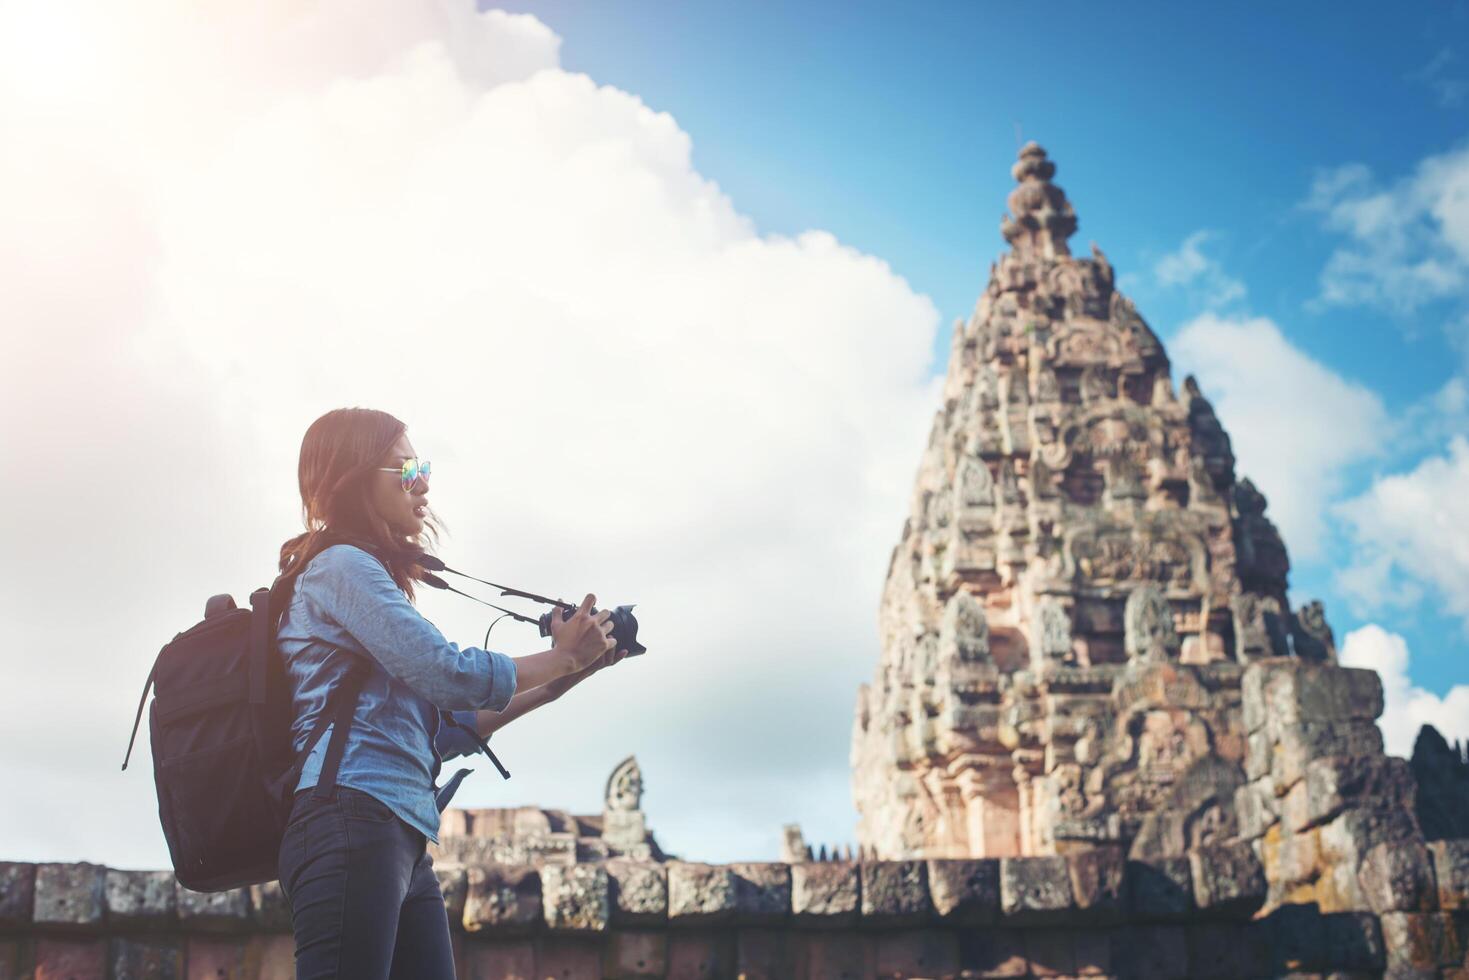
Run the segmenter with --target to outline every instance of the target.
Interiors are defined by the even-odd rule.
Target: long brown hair
[[[406,537],[392,530],[372,507],[370,483],[380,463],[406,429],[406,424],[386,412],[361,407],[330,410],[311,424],[303,439],[297,468],[305,532],[286,541],[280,548],[279,568],[283,579],[291,583],[317,553],[345,536],[366,543],[384,559],[391,576],[411,601],[414,597],[414,583],[423,573],[415,558],[437,544],[442,521],[430,511],[424,522],[426,533]]]

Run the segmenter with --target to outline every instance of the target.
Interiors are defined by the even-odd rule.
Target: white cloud
[[[1328,530],[1323,515],[1327,504],[1341,489],[1344,468],[1377,454],[1390,425],[1380,399],[1369,389],[1343,378],[1290,343],[1272,320],[1262,317],[1225,317],[1209,312],[1187,323],[1170,343],[1170,353],[1181,370],[1195,375],[1231,437],[1240,476],[1249,476],[1269,499],[1269,514],[1281,531],[1294,561],[1321,558]]]
[[[1354,543],[1354,560],[1342,574],[1340,584],[1363,608],[1370,611],[1388,605],[1410,605],[1431,594],[1445,611],[1469,621],[1469,440],[1462,435],[1452,438],[1444,455],[1426,457],[1408,472],[1377,477],[1366,492],[1333,508],[1347,526]],[[1389,582],[1404,582],[1403,586],[1380,591]]]
[[[852,696],[878,654],[873,612],[936,394],[928,369],[937,311],[884,263],[816,230],[791,238],[764,236],[691,162],[691,139],[674,120],[627,93],[557,68],[558,38],[534,18],[475,13],[469,1],[410,7],[383,0],[311,6],[268,4],[205,14],[184,3],[96,9],[57,30],[92,33],[66,57],[5,66],[26,86],[0,88],[0,267],[3,271],[6,447],[29,475],[0,489],[0,530],[18,555],[0,579],[0,608],[8,628],[0,715],[0,774],[49,804],[0,812],[7,857],[166,864],[146,766],[115,772],[134,696],[159,645],[199,617],[208,594],[266,583],[280,542],[298,530],[295,458],[306,424],[326,409],[357,404],[392,410],[436,469],[433,498],[455,531],[441,551],[455,567],[545,592],[638,602],[649,651],[498,737],[512,782],[481,774],[460,795],[466,805],[542,804],[596,812],[607,771],[630,751],[644,764],[649,815],[665,847],[708,860],[776,855],[781,823],[800,819],[814,839],[846,839],[856,818],[845,791]],[[432,592],[420,604],[451,638],[479,643],[488,619],[468,600]],[[502,623],[491,644],[521,654],[544,642]],[[45,21],[49,5],[33,3],[19,26]],[[44,765],[33,762],[35,732],[48,732]],[[101,72],[107,85],[63,84]],[[105,798],[108,821],[89,818]]]
[[[1154,263],[1153,275],[1158,284],[1164,287],[1186,289],[1200,306],[1217,311],[1245,298],[1246,292],[1244,283],[1226,273],[1217,260],[1204,254],[1201,246],[1215,235],[1205,229],[1190,234],[1175,252],[1164,255]]]
[[[1347,634],[1339,654],[1342,666],[1372,669],[1379,673],[1383,682],[1385,706],[1378,723],[1383,733],[1386,750],[1391,754],[1406,757],[1411,755],[1414,741],[1422,725],[1431,724],[1450,742],[1469,738],[1469,685],[1460,684],[1453,687],[1442,697],[1413,685],[1409,677],[1409,651],[1404,638],[1375,624],[1369,624]]]
[[[1460,298],[1469,282],[1469,150],[1468,146],[1423,159],[1412,173],[1384,187],[1364,164],[1350,164],[1318,173],[1302,207],[1320,213],[1325,227],[1347,239],[1330,256],[1321,275],[1319,302],[1328,305],[1366,305],[1404,316],[1434,301]]]

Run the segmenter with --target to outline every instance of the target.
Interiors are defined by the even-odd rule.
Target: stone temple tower
[[[1098,845],[1166,855],[1236,834],[1234,792],[1244,781],[1245,739],[1240,686],[1244,666],[1254,658],[1288,656],[1333,662],[1335,648],[1318,603],[1292,614],[1286,604],[1287,554],[1259,491],[1236,475],[1230,440],[1192,377],[1175,390],[1165,349],[1130,301],[1115,289],[1113,267],[1095,245],[1089,258],[1074,257],[1067,244],[1078,223],[1044,150],[1032,142],[1020,151],[1001,231],[1008,242],[969,321],[956,324],[944,393],[916,479],[910,513],[891,559],[880,614],[882,654],[873,682],[859,691],[851,762],[862,847],[882,858],[1036,856]]]

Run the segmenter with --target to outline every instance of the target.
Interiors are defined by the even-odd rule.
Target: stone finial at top
[[[1037,143],[1031,141],[1020,150],[1018,159],[1012,168],[1012,174],[1019,183],[1006,200],[1011,213],[1002,216],[1001,231],[1017,255],[1046,258],[1070,255],[1067,239],[1077,230],[1077,219],[1072,207],[1061,188],[1050,182],[1057,168]]]
[[[641,772],[634,756],[629,756],[615,767],[607,783],[604,806],[606,810],[630,812],[639,810],[643,788]]]

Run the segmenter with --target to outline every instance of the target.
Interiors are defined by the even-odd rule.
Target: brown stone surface
[[[736,919],[739,923],[749,925],[771,925],[785,922],[791,913],[791,867],[782,862],[746,862],[729,865],[735,879]]]
[[[736,938],[736,969],[739,980],[782,980],[794,976],[797,939],[788,930],[768,928],[740,928]]]
[[[668,938],[666,932],[646,930],[618,930],[609,935],[604,955],[603,974],[610,980],[651,980],[664,977],[667,967]]]
[[[246,976],[246,943],[242,940],[219,937],[189,938],[187,945],[186,958],[187,975],[191,980],[200,979],[243,980]]]
[[[104,899],[106,868],[94,864],[81,863],[77,864],[39,864],[35,869],[33,918],[35,923],[56,927],[87,927],[102,923],[105,913]]]
[[[872,925],[896,925],[921,923],[929,917],[932,907],[929,897],[925,862],[916,860],[899,862],[867,862],[860,865],[861,910],[864,923]]]
[[[1384,912],[1430,912],[1437,908],[1437,892],[1433,862],[1426,846],[1409,843],[1384,843],[1372,848],[1362,861],[1358,875],[1359,884],[1372,910],[1380,914]]]
[[[603,976],[603,955],[600,945],[592,941],[566,936],[554,936],[543,939],[538,945],[535,976],[560,980],[600,980]]]
[[[965,976],[989,978],[1025,977],[1029,971],[1025,940],[1021,933],[1012,929],[968,929],[959,934],[959,947],[960,967]]]
[[[546,926],[553,930],[575,932],[602,932],[608,928],[611,914],[609,877],[604,867],[594,864],[567,866],[546,866],[541,870],[542,902]]]
[[[797,968],[794,975],[812,980],[868,980],[876,976],[874,939],[867,933],[831,932],[822,930],[803,933],[793,938]]]
[[[890,564],[880,612],[882,655],[872,682],[859,693],[853,729],[853,781],[862,847],[885,859],[1046,855],[1101,844],[1141,857],[1177,855],[1235,833],[1235,791],[1243,781],[1247,728],[1240,689],[1244,663],[1297,650],[1327,664],[1335,647],[1318,603],[1292,614],[1285,601],[1288,558],[1258,490],[1236,476],[1229,438],[1193,379],[1175,387],[1164,348],[1130,301],[1116,290],[1114,270],[1100,250],[1073,257],[1066,242],[1077,221],[1044,150],[1031,143],[1022,149],[1003,230],[1012,250],[999,258],[971,317],[956,327],[943,396],[915,482],[910,513]],[[1287,692],[1298,715],[1321,708],[1332,721],[1374,717],[1372,677],[1309,677]]]
[[[1126,913],[1126,861],[1118,848],[1097,848],[1078,852],[1068,857],[1068,867],[1075,906],[1083,913],[1082,918],[1100,922],[1107,922],[1119,920]]]
[[[1001,909],[1005,917],[1017,923],[1032,923],[1058,921],[1074,908],[1069,868],[1066,858],[1007,858],[1000,861],[1000,879]]]
[[[257,929],[286,933],[292,932],[292,917],[289,903],[277,880],[250,886],[249,890],[250,896],[251,916]],[[463,897],[461,892],[457,909],[451,909],[449,916],[450,924],[458,924],[462,919]]]
[[[464,943],[456,956],[456,965],[460,973],[460,980],[540,980],[547,975],[536,970],[536,945],[528,939],[496,942],[469,941]]]
[[[218,932],[240,932],[251,925],[251,896],[248,888],[237,888],[222,892],[202,893],[177,885],[175,898],[179,920],[191,929]]]
[[[1434,841],[1427,846],[1433,858],[1439,908],[1445,911],[1469,911],[1469,838]]]
[[[1195,903],[1198,908],[1209,912],[1248,916],[1264,902],[1267,890],[1267,883],[1261,862],[1250,846],[1245,842],[1234,841],[1198,849],[1190,853],[1191,869]]]
[[[183,943],[162,938],[116,938],[110,941],[107,955],[111,973],[111,980],[181,980],[185,976]],[[294,974],[293,963],[288,973],[276,974],[288,977]]]
[[[999,863],[997,859],[934,859],[929,861],[927,873],[931,900],[937,913],[942,919],[961,925],[986,925],[994,922],[998,915],[1000,902],[999,885]]]
[[[736,956],[734,935],[723,931],[686,931],[669,933],[667,980],[713,980],[734,976]]]
[[[1125,865],[1126,891],[1130,913],[1135,919],[1146,922],[1184,919],[1195,910],[1190,858],[1182,856],[1154,859],[1149,861],[1131,860]]]
[[[463,921],[466,931],[494,930],[499,934],[529,931],[542,923],[541,877],[535,868],[489,865],[469,868],[467,878],[467,892]]]
[[[30,863],[12,862],[0,862],[0,928],[25,926],[31,922],[35,895],[36,866]]]
[[[821,928],[839,928],[856,923],[860,910],[861,892],[858,865],[846,862],[829,862],[792,865],[792,902],[793,920],[800,925]]]
[[[612,920],[614,924],[646,925],[666,922],[668,915],[668,885],[666,865],[612,859],[606,863],[612,898]]]
[[[873,938],[876,974],[880,977],[927,977],[952,976],[958,969],[958,939],[951,931],[925,930],[902,931],[877,933]]]
[[[102,939],[60,938],[43,937],[37,940],[35,948],[34,980],[107,980],[107,943]]]
[[[670,862],[668,866],[669,923],[681,926],[700,926],[733,920],[736,909],[736,895],[735,876],[727,866],[680,862]]]

